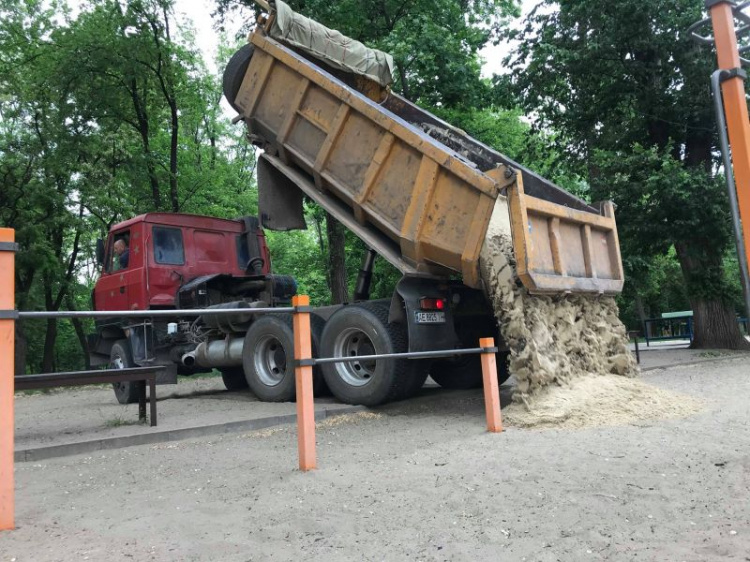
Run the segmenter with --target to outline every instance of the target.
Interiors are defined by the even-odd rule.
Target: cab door
[[[110,233],[105,255],[105,262],[100,280],[97,284],[96,304],[97,310],[128,310],[128,295],[125,275],[127,268],[122,267],[120,257],[115,253],[114,248],[115,243],[121,240],[129,247],[131,235],[130,228]]]
[[[143,223],[139,223],[127,228],[113,232],[109,235],[105,256],[105,262],[101,277],[96,286],[95,302],[97,310],[129,310],[145,308],[144,268],[143,263],[144,244],[142,235]],[[115,244],[119,241],[127,250],[127,257],[115,253]]]

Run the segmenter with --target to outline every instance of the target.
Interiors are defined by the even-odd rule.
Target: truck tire
[[[122,369],[135,367],[129,343],[126,339],[122,339],[115,342],[112,347],[110,353],[109,369]],[[138,383],[133,381],[127,382],[119,382],[113,383],[113,389],[118,402],[122,404],[138,403],[139,395]]]
[[[410,359],[407,364],[408,368],[406,376],[406,382],[404,386],[402,396],[395,398],[398,400],[412,398],[421,390],[428,376],[428,371],[431,361],[429,360],[418,360]],[[372,301],[368,304],[375,306],[380,306],[388,314],[390,310],[390,301]]]
[[[481,388],[483,384],[483,378],[480,355],[467,355],[451,359],[435,361],[430,368],[429,372],[432,379],[442,387],[448,389],[468,389]],[[510,376],[508,368],[508,352],[498,352],[496,356],[498,383],[503,384]]]
[[[223,383],[228,391],[233,391],[242,390],[248,388],[248,384],[242,367],[225,367],[220,369],[222,376]]]
[[[408,348],[407,329],[399,324],[388,324],[388,309],[370,302],[343,307],[331,316],[324,328],[321,341],[322,357],[336,357],[406,352]],[[408,359],[390,359],[361,363],[332,363],[321,366],[327,384],[334,396],[345,403],[375,406],[405,397],[411,386],[415,386],[414,377],[414,366]]]
[[[321,346],[320,344],[323,330],[326,322],[323,318],[315,314],[310,314],[311,328],[312,352],[312,357],[319,357]],[[313,367],[313,389],[315,397],[330,396],[331,392],[326,383],[320,365]]]
[[[241,114],[242,110],[235,103],[236,96],[240,88],[250,62],[254,49],[252,45],[246,44],[237,51],[229,60],[223,74],[223,92],[230,105]]]
[[[261,317],[252,323],[245,336],[243,352],[243,366],[246,380],[251,391],[262,401],[275,402],[294,401],[296,393],[294,369],[293,332],[292,316],[286,314],[282,315],[273,314]]]

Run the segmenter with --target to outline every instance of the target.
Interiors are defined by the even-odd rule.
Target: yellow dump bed
[[[254,48],[233,104],[240,112],[252,141],[266,149],[259,164],[261,219],[268,228],[290,229],[302,214],[299,191],[312,198],[404,273],[423,273],[446,276],[460,274],[466,286],[480,288],[479,255],[496,198],[501,191],[509,197],[518,273],[530,292],[551,293],[563,292],[618,293],[622,290],[623,276],[612,204],[604,203],[599,211],[400,97],[372,86],[365,88],[325,64],[284,45],[258,30],[249,39]]]

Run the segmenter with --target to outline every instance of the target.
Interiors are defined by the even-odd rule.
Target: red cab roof
[[[153,212],[140,215],[119,223],[113,226],[111,230],[118,230],[129,227],[137,223],[145,222],[168,226],[185,227],[209,230],[216,230],[226,232],[235,232],[240,233],[244,231],[244,226],[241,221],[190,214],[180,213]]]

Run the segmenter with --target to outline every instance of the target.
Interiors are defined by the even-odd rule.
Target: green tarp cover
[[[270,0],[270,4],[276,15],[268,34],[273,38],[301,49],[313,56],[338,69],[364,76],[376,82],[384,87],[388,87],[392,82],[393,59],[389,54],[367,47],[361,43],[345,36],[337,31],[329,29],[319,23],[294,12],[287,4],[280,0]]]

